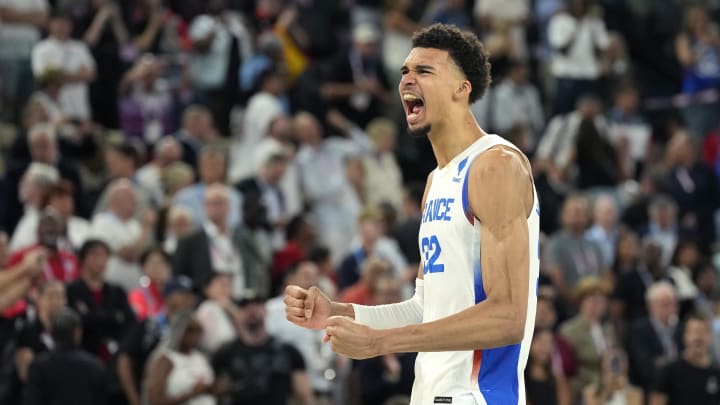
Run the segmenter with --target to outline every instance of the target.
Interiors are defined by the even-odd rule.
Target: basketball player
[[[286,290],[286,316],[291,321],[307,328],[326,328],[326,339],[337,353],[358,359],[398,352],[418,352],[411,404],[465,404],[496,405],[525,404],[523,372],[527,360],[534,322],[539,261],[539,210],[528,161],[516,147],[496,135],[487,134],[479,127],[470,111],[470,105],[482,95],[490,82],[488,56],[475,36],[448,25],[435,24],[415,34],[412,49],[404,64],[399,89],[411,134],[429,137],[439,166],[428,177],[423,203],[423,214],[419,237],[422,260],[413,297],[401,303],[372,307],[332,302],[314,286],[307,290],[291,285]]]

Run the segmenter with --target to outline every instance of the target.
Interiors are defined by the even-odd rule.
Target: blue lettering
[[[453,198],[448,199],[444,198],[439,198],[437,199],[431,200],[426,203],[422,221],[424,223],[436,221],[450,221],[451,217],[450,213],[455,199]]]
[[[450,210],[455,200],[454,198],[449,198],[451,199],[447,199],[445,207],[446,208],[444,212],[443,217],[445,221],[450,221],[451,219],[450,214]]]

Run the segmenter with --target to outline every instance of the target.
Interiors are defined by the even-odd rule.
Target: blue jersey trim
[[[512,345],[483,350],[482,361],[478,378],[478,385],[483,397],[485,398],[487,405],[498,405],[517,404],[519,397],[519,385],[517,368],[519,360],[520,348],[520,344]]]

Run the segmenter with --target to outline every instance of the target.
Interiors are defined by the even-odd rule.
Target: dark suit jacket
[[[654,358],[664,355],[664,349],[660,340],[648,316],[635,320],[630,326],[626,340],[630,367],[629,374],[631,383],[646,390],[651,388],[658,370],[654,363]],[[680,341],[682,325],[677,325],[674,336],[678,354],[681,353]]]

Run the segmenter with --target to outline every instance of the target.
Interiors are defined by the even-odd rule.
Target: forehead
[[[437,68],[442,67],[448,68],[454,64],[447,51],[434,48],[424,48],[416,47],[411,50],[405,61],[404,65],[409,68],[412,68],[418,65],[426,65]]]

